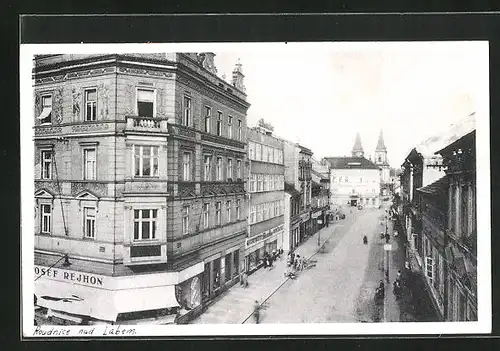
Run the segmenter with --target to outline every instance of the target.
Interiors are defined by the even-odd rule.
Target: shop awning
[[[75,315],[88,316],[98,319],[108,321],[116,321],[117,317],[119,313],[135,312],[175,307],[179,306],[175,296],[175,289],[174,285],[118,290],[106,290],[87,286],[44,279],[35,280],[35,294],[37,298],[37,305],[43,307],[53,310]]]

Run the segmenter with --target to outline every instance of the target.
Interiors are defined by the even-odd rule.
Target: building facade
[[[313,222],[313,233],[315,233],[319,230],[329,225],[330,215],[329,217],[330,202],[329,204],[330,186],[329,170],[327,166],[324,166],[315,160],[312,160],[312,169],[311,174],[312,178],[311,207],[311,219]]]
[[[378,207],[380,204],[380,187],[381,181],[380,168],[372,162],[364,157],[364,152],[362,148],[359,134],[358,132],[353,148],[351,157],[327,157],[322,160],[329,166],[330,172],[330,204],[332,209],[339,208],[346,206],[353,206]]]
[[[311,207],[312,177],[311,173],[312,167],[312,163],[311,159],[313,154],[311,150],[301,145],[284,140],[285,183],[285,191],[287,194],[286,198],[289,202],[285,207],[288,211],[289,218],[285,220],[285,230],[289,229],[288,247],[284,246],[284,250],[294,250],[306,237],[312,233]]]
[[[442,156],[448,179],[447,223],[446,248],[446,260],[448,267],[446,281],[446,289],[445,294],[447,298],[445,302],[446,309],[445,318],[449,321],[477,321],[477,219],[476,205],[477,201],[476,184],[476,165],[475,130],[437,152]]]
[[[36,58],[34,71],[35,117],[35,293],[37,304],[45,314],[62,323],[81,324],[106,323],[161,323],[182,322],[200,311],[219,293],[236,282],[243,264],[245,239],[247,235],[247,202],[244,184],[246,155],[246,112],[249,107],[246,97],[241,64],[236,64],[231,84],[217,77],[212,53],[164,53],[159,54],[65,55],[45,55]]]
[[[248,236],[245,242],[245,268],[248,273],[255,270],[264,256],[265,252],[270,253],[274,250],[283,248],[284,222],[284,160],[283,141],[273,136],[270,129],[259,126],[247,129],[248,144],[249,176],[248,189],[249,197]]]

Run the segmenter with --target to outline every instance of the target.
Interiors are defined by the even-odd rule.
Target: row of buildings
[[[470,114],[462,123],[452,126],[446,133],[430,138],[412,149],[407,155],[403,163],[399,186],[392,209],[399,225],[399,229],[406,237],[408,244],[408,261],[412,263],[412,267],[422,274],[437,313],[443,321],[477,321],[477,258],[476,203],[476,170],[475,127],[474,114]]]
[[[58,324],[148,324],[184,323],[199,314],[220,294],[238,281],[242,272],[250,273],[259,268],[264,254],[278,249],[293,250],[307,237],[327,225],[330,219],[330,183],[338,178],[328,160],[317,161],[309,148],[273,135],[273,128],[262,120],[253,128],[247,127],[247,111],[250,105],[246,98],[242,65],[236,63],[230,82],[218,77],[213,53],[168,53],[164,54],[60,55],[40,55],[34,59],[34,183],[35,187],[34,268],[35,307],[38,318]]]

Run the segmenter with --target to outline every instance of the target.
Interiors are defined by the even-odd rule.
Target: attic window
[[[361,163],[359,162],[348,162],[348,165],[361,165]]]

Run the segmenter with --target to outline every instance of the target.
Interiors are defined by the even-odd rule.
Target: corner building
[[[246,153],[246,113],[248,108],[241,64],[235,66],[231,84],[217,77],[213,53],[163,53],[159,54],[64,55],[44,55],[35,57],[34,79],[35,179],[35,304],[39,314],[57,324],[144,324],[183,323],[197,314],[218,294],[236,282],[244,257],[247,203],[244,185]]]
[[[257,269],[266,252],[270,253],[274,250],[283,248],[284,222],[284,160],[283,141],[273,136],[271,131],[261,127],[255,127],[247,131],[249,155],[249,204],[250,210],[248,220],[249,227],[248,236],[245,242],[245,270],[250,273]]]

